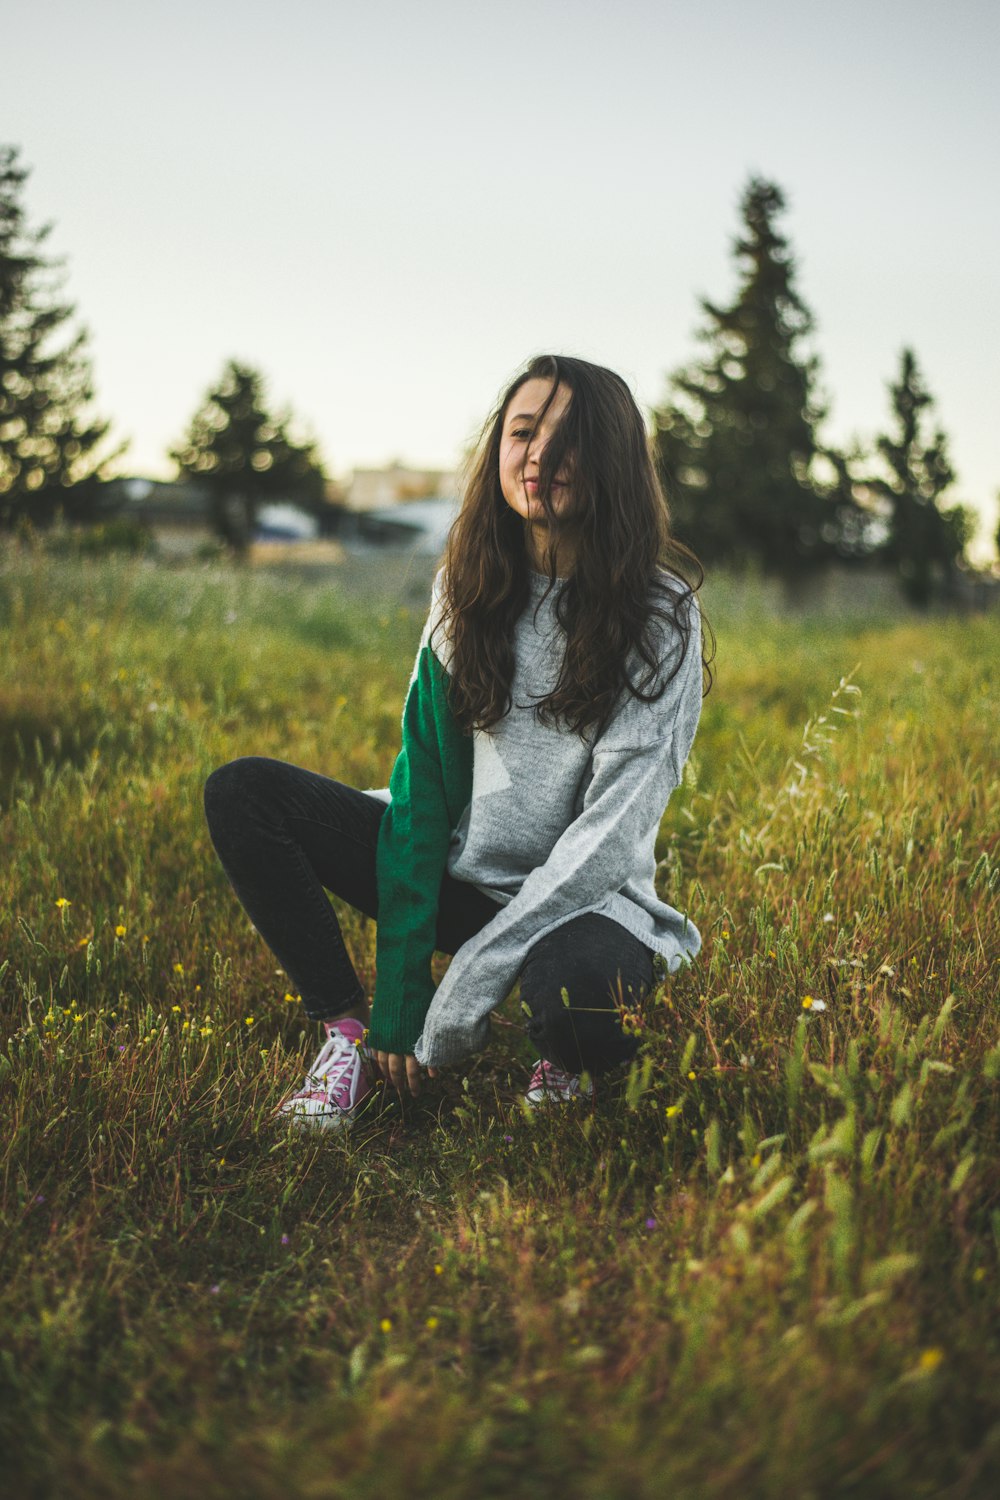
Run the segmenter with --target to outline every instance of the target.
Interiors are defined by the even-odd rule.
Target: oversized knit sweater
[[[377,853],[377,976],[368,1043],[381,1050],[414,1054],[423,1066],[453,1063],[482,1048],[489,1037],[489,1014],[511,992],[530,946],[554,929],[584,913],[601,913],[622,925],[674,971],[700,949],[700,935],[687,917],[659,899],[654,886],[656,836],[669,797],[679,783],[697,726],[701,702],[700,627],[697,607],[689,604],[691,632],[683,663],[657,702],[643,703],[627,692],[597,739],[541,723],[531,705],[555,687],[566,639],[554,613],[559,581],[546,599],[547,577],[531,574],[531,597],[515,628],[515,670],[510,711],[491,730],[462,734],[448,705],[448,647],[439,628],[441,578],[438,574],[405,703],[401,747],[387,791],[375,793],[390,802],[381,825]],[[502,904],[502,911],[460,948],[436,991],[431,973],[440,882],[445,870]],[[657,625],[664,678],[675,664],[681,643],[674,626]]]

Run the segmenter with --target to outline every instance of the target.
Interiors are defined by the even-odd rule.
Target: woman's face
[[[548,518],[538,494],[537,481],[541,457],[552,432],[559,422],[571,399],[571,390],[564,384],[559,385],[554,398],[540,425],[536,424],[536,418],[552,388],[552,380],[534,377],[521,385],[509,402],[502,427],[499,464],[501,492],[508,506],[533,527],[547,528]],[[566,474],[559,474],[553,483],[551,494],[552,507],[557,515],[562,515],[570,505],[571,493]]]

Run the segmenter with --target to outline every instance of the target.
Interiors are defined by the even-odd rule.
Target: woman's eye
[[[512,430],[512,436],[516,438],[529,438],[533,435],[531,429],[520,428]]]

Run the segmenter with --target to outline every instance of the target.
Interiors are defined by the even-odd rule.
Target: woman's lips
[[[526,487],[534,490],[538,490],[538,481],[534,479],[529,479],[525,481]],[[553,481],[551,488],[558,488],[565,487],[562,481]]]

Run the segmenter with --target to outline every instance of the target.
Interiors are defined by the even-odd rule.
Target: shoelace
[[[306,1083],[325,1083],[329,1092],[336,1088],[343,1080],[345,1075],[353,1068],[355,1054],[358,1050],[350,1040],[338,1032],[330,1035],[320,1052],[313,1068],[307,1076]]]

